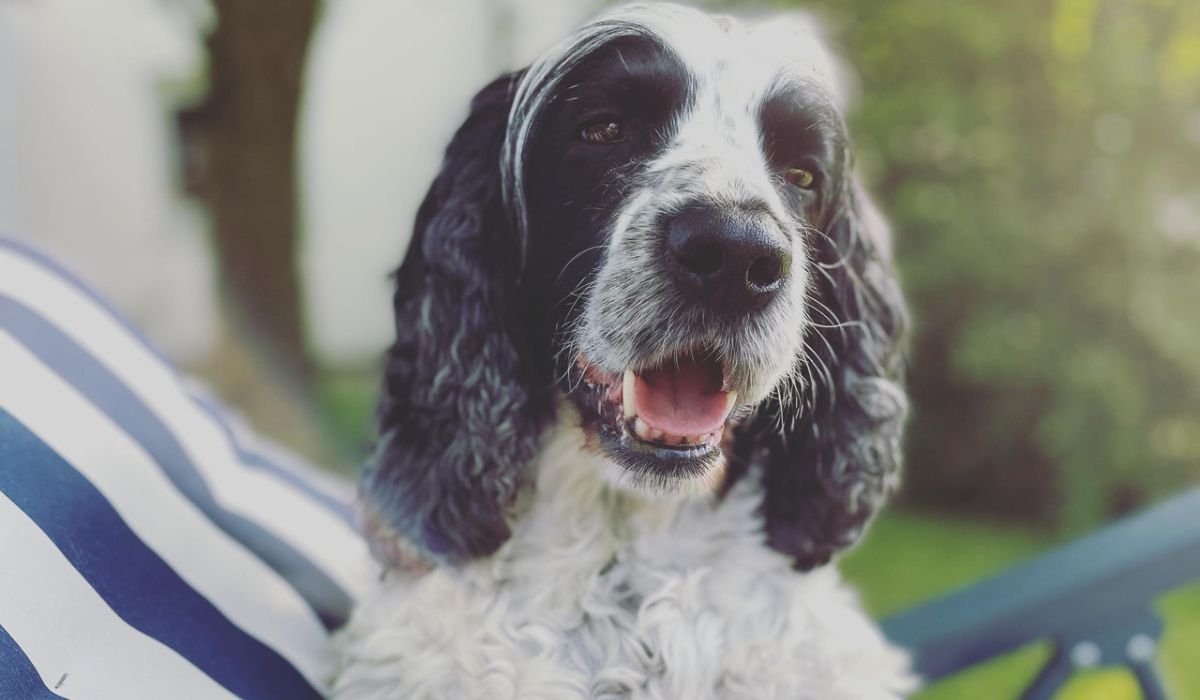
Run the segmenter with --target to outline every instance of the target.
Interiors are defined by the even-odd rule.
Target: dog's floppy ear
[[[901,341],[906,323],[906,312],[891,261],[890,235],[885,223],[856,181],[847,185],[824,230],[809,237],[814,279],[809,306],[810,322],[805,336],[806,355],[801,373],[806,384],[803,406],[785,405],[771,398],[740,431],[735,453],[743,464],[762,464],[763,512],[769,545],[793,557],[797,568],[805,570],[827,563],[835,553],[855,543],[876,510],[898,484],[901,455],[901,435],[908,404],[904,392]]]
[[[420,208],[407,255],[395,276],[394,310],[397,339],[389,352],[378,412],[379,442],[360,483],[370,530],[399,536],[406,545],[415,545],[425,557],[456,564],[494,552],[510,535],[505,514],[521,483],[523,469],[534,453],[545,424],[546,398],[538,396],[522,364],[509,312],[521,261],[520,248],[501,198],[500,157],[516,75],[494,81],[474,98],[469,116],[448,145],[442,168]]]

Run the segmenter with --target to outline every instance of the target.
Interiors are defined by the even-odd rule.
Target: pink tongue
[[[639,417],[651,427],[674,436],[687,436],[704,435],[721,429],[727,417],[727,392],[721,391],[722,381],[720,364],[713,362],[697,362],[693,360],[684,360],[677,363],[668,363],[662,367],[644,372],[637,376],[635,406]]]

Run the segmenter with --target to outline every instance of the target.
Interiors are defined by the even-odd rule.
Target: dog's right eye
[[[624,133],[621,124],[615,121],[605,120],[584,127],[580,132],[580,138],[587,143],[595,145],[606,145],[624,140]]]

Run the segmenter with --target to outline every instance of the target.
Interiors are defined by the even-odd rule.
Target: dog
[[[907,400],[902,383],[905,310],[891,259],[889,230],[854,176],[846,127],[844,79],[813,23],[803,16],[744,22],[676,5],[617,8],[584,26],[523,70],[501,77],[478,93],[419,212],[407,255],[395,276],[396,341],[388,354],[378,415],[380,439],[360,482],[364,515],[375,553],[389,565],[379,585],[337,637],[335,698],[896,698],[914,688],[905,654],[889,645],[829,561],[859,539],[872,516],[897,486]]]

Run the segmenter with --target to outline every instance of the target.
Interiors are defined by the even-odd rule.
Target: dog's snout
[[[696,303],[732,310],[745,310],[767,303],[781,288],[790,268],[791,258],[789,251],[762,216],[736,209],[693,208],[685,211],[670,220],[667,225],[667,246],[676,284]]]

